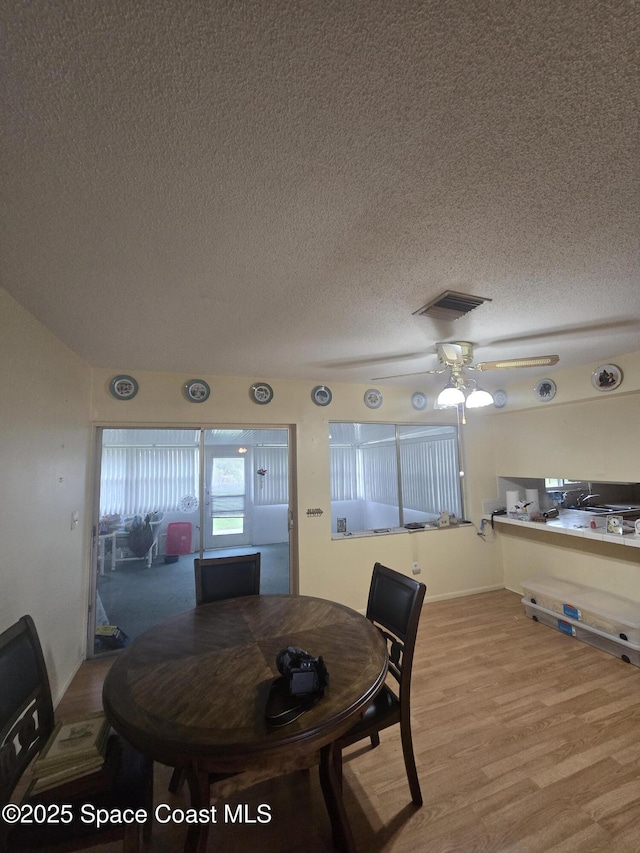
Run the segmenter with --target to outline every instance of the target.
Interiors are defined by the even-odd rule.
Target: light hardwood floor
[[[576,853],[637,853],[640,849],[640,669],[526,618],[518,595],[503,591],[424,605],[412,682],[413,733],[424,804],[420,810],[411,805],[397,729],[383,731],[378,749],[355,745],[345,755],[345,800],[359,851],[392,851],[396,853],[481,853]],[[215,825],[210,833],[209,850],[326,853],[335,850],[315,771],[260,784],[232,802],[248,803],[250,816],[261,802],[271,806],[271,824]],[[56,712],[61,717],[100,707],[100,688],[109,661],[84,664]],[[185,827],[155,824],[149,852],[180,851]],[[186,808],[186,796],[167,793],[170,769],[157,766],[155,802]],[[93,849],[107,853],[122,849],[116,844]]]

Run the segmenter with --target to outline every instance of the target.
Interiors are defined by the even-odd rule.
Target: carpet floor
[[[115,571],[105,570],[104,574],[98,575],[96,611],[96,625],[115,625],[131,639],[172,615],[195,606],[194,554],[182,555],[175,563],[165,563],[162,556],[156,557],[149,568],[144,559],[119,564]],[[287,594],[289,590],[289,547],[287,542],[270,545],[224,549],[206,552],[204,556],[225,556],[261,552],[261,594]]]

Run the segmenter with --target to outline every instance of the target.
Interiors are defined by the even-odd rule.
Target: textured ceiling
[[[435,341],[472,340],[479,360],[559,353],[559,368],[640,349],[640,169],[638,121],[640,11],[632,0],[566,2],[518,0],[372,0],[183,2],[163,0],[5,0],[0,11],[2,47],[2,212],[0,284],[91,365],[112,368],[368,382],[374,377],[436,367]],[[492,299],[455,322],[435,321],[412,314],[447,288]]]

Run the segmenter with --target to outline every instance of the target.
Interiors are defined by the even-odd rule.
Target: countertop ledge
[[[459,520],[457,524],[453,524],[443,527],[432,526],[428,524],[422,528],[407,529],[403,527],[399,528],[388,528],[374,529],[341,533],[332,533],[331,540],[351,540],[359,538],[387,535],[428,533],[432,531],[455,530],[474,527],[471,521],[463,520]]]
[[[634,533],[618,534],[606,533],[606,521],[601,517],[595,517],[596,529],[590,528],[590,518],[586,520],[584,512],[569,510],[561,510],[558,518],[548,519],[545,523],[518,519],[505,516],[493,516],[494,523],[531,528],[555,534],[575,536],[638,548],[640,544],[640,536]]]

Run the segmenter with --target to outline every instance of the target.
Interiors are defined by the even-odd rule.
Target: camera
[[[279,652],[276,659],[276,664],[280,673],[288,682],[289,694],[297,696],[303,696],[307,695],[322,696],[325,688],[328,683],[328,674],[322,657],[314,657],[307,652],[297,647],[287,647]]]

